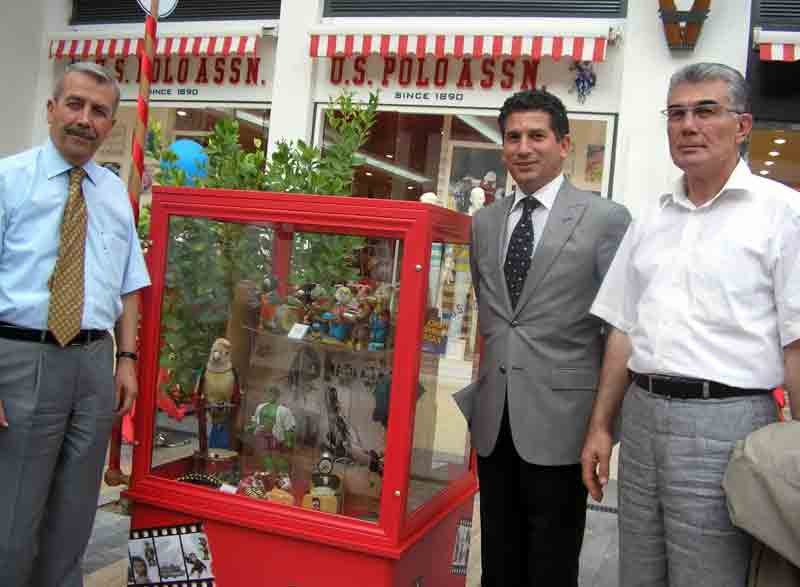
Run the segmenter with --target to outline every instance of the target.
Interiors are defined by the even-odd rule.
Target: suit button
[[[507,370],[505,366],[506,365],[500,365],[499,369],[502,374],[504,374],[508,371]]]
[[[516,320],[512,320],[510,323],[510,325],[512,328],[516,328],[519,324],[520,323]]]

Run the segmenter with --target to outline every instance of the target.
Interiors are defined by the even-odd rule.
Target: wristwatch
[[[120,351],[116,353],[116,357],[118,360],[123,358],[127,358],[137,362],[138,358],[138,354],[134,352],[124,351]]]

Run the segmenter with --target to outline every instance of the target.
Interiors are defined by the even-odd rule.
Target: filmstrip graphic
[[[471,519],[465,518],[460,519],[456,528],[451,569],[452,574],[457,575],[466,576],[471,540],[471,529],[472,523]]]
[[[128,585],[187,587],[216,587],[212,566],[212,558],[208,538],[203,530],[202,523],[190,524],[131,530],[129,537],[129,558]]]

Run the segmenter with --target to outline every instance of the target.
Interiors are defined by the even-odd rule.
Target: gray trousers
[[[752,431],[776,420],[778,412],[770,395],[714,400],[670,400],[650,393],[633,384],[627,392],[623,403],[619,477],[620,583],[621,587],[745,587],[751,553],[751,538],[731,524],[721,483],[734,443]]]
[[[81,563],[93,526],[105,453],[111,429],[115,399],[112,340],[110,336],[85,346],[58,347],[54,345],[0,339],[0,393],[9,423],[8,429],[0,428],[0,587],[79,587],[83,585]]]

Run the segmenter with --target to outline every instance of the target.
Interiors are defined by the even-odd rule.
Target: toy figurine
[[[303,507],[331,513],[340,513],[342,506],[342,482],[341,477],[334,473],[334,464],[339,461],[329,451],[323,451],[311,477],[311,484],[309,490],[305,495],[302,502]]]
[[[275,485],[266,495],[266,500],[273,501],[287,505],[294,505],[295,503],[294,497],[291,492],[292,488],[291,482],[289,476],[284,476],[279,478]]]
[[[353,300],[353,296],[351,290],[345,286],[339,286],[334,295],[335,303],[332,313],[332,317],[329,324],[329,334],[334,338],[340,342],[346,342],[349,337],[352,327],[352,311],[351,304]]]
[[[198,379],[194,392],[195,402],[198,413],[200,451],[202,455],[207,456],[209,448],[232,449],[235,441],[235,425],[241,398],[237,373],[231,362],[231,344],[227,339],[219,338],[214,342],[206,365]],[[206,437],[206,409],[210,412],[212,425],[210,433]]]
[[[275,315],[279,306],[284,302],[278,293],[278,279],[272,276],[266,276],[262,283],[262,293],[260,297],[261,303],[259,315],[259,328],[262,330],[268,330],[273,331],[277,330],[277,325],[275,319]]]
[[[258,435],[262,435],[269,440],[266,448],[272,450],[285,448],[290,449],[294,447],[295,441],[296,420],[291,410],[283,404],[278,403],[279,390],[273,386],[269,391],[270,399],[258,405],[255,410],[247,429],[248,431]]]
[[[383,310],[379,311],[375,310],[370,317],[370,334],[368,346],[368,350],[381,350],[385,348],[388,335],[390,316],[388,310]]]

